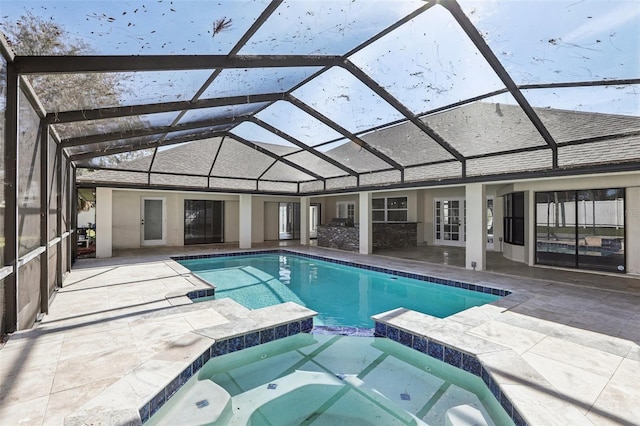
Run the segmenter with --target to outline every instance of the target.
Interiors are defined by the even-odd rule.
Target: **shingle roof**
[[[452,145],[466,156],[478,156],[466,159],[466,172],[468,176],[485,176],[526,171],[547,170],[552,167],[551,151],[533,127],[516,106],[476,102],[455,109],[424,117],[423,121],[444,136]],[[234,178],[255,180],[272,183],[236,182],[229,188],[254,190],[260,187],[276,192],[283,190],[297,192],[287,182],[309,182],[299,188],[301,192],[324,190],[324,184],[313,185],[314,177],[279,161],[228,136],[223,141],[220,137],[181,144],[157,152],[152,167],[152,184],[196,186],[220,188],[230,184]],[[640,161],[640,134],[622,138],[615,135],[640,131],[640,119],[635,117],[546,109],[537,111],[551,133],[559,138],[559,167],[572,167],[611,162]],[[405,166],[404,182],[423,181],[427,183],[444,178],[461,177],[461,164],[452,160],[452,156],[432,139],[420,133],[413,123],[404,123],[369,133],[362,140]],[[347,142],[326,151],[326,155],[359,173],[359,182],[344,171],[309,152],[293,147],[256,143],[257,148],[284,155],[290,161],[328,179],[327,189],[335,189],[385,185],[403,182],[401,172],[353,142]],[[101,183],[146,183],[146,174],[106,170],[99,170],[78,176],[79,181]],[[150,155],[117,166],[131,170],[148,170]],[[594,138],[609,135],[605,140],[563,145],[574,141],[576,135],[585,136],[581,128],[592,130]],[[157,173],[188,173],[206,177],[182,179]],[[209,169],[216,180],[208,182]],[[513,151],[521,148],[535,148],[530,151]],[[437,163],[418,166],[425,163]]]

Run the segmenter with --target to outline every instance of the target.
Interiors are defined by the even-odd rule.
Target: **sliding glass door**
[[[202,200],[185,200],[184,205],[184,245],[196,244],[219,243],[224,241],[224,201]]]
[[[536,222],[537,226],[536,259],[538,264],[605,271],[622,272],[626,271],[624,244],[625,237],[624,224],[624,189],[600,189],[602,190],[557,191],[536,193]]]
[[[281,240],[300,239],[300,203],[279,203],[279,239]]]

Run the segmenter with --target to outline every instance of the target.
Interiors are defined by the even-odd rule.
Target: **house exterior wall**
[[[239,241],[239,200],[237,195],[168,191],[121,190],[113,189],[112,194],[112,248],[136,248],[141,246],[141,222],[142,214],[141,199],[147,197],[164,198],[166,203],[167,241],[168,246],[184,246],[184,200],[188,199],[224,201],[224,241],[232,243]],[[252,243],[260,243],[266,240],[278,240],[278,202],[299,202],[297,197],[283,197],[257,196],[253,195],[252,200],[252,210],[251,235]]]
[[[640,275],[640,184],[638,186],[627,188],[625,201],[626,205],[625,220],[626,233],[627,233],[625,241],[626,245],[625,250],[626,250],[627,272],[631,274]]]
[[[239,242],[239,202],[236,198],[235,200],[231,200],[225,201],[224,206],[224,242]]]
[[[320,211],[319,224],[326,224],[335,214],[335,205],[333,212],[330,214],[328,213],[327,200],[328,197],[311,197],[310,202],[312,204],[320,204]]]
[[[118,190],[113,189],[112,195],[112,248],[136,248],[141,246],[141,223],[142,215],[141,198],[150,197],[164,198],[166,203],[167,239],[167,246],[184,246],[184,199],[214,200],[225,201],[224,236],[226,242],[237,242],[239,233],[238,216],[238,197],[233,195],[195,193],[187,193],[167,191],[140,191]]]
[[[640,274],[640,172],[611,175],[601,175],[521,181],[503,184],[487,184],[486,195],[494,197],[494,251],[502,250],[505,257],[512,260],[529,264],[535,264],[535,192],[545,191],[613,188],[626,188],[625,209],[625,247],[627,271],[631,274]],[[184,244],[184,199],[208,199],[225,201],[225,219],[224,234],[225,242],[237,242],[239,238],[239,209],[238,196],[221,194],[109,189],[112,194],[111,206],[106,206],[112,209],[112,248],[131,248],[140,247],[141,233],[141,197],[162,197],[166,199],[167,224],[167,245],[179,246]],[[372,194],[372,198],[406,196],[408,203],[408,221],[418,223],[418,243],[434,244],[434,198],[461,198],[465,196],[465,186],[450,187],[419,189],[415,190],[376,192]],[[252,209],[252,243],[278,239],[278,202],[299,202],[297,197],[253,196]],[[503,194],[525,191],[525,246],[510,245],[498,240],[503,234]],[[321,222],[327,224],[336,214],[336,203],[343,201],[354,201],[356,208],[356,217],[359,217],[358,194],[346,194],[337,196],[312,197],[310,201],[321,205]],[[98,210],[95,221],[100,226],[101,214]]]
[[[279,202],[264,201],[264,217],[263,224],[264,230],[264,241],[274,241],[279,239],[279,234],[278,230],[279,222]]]

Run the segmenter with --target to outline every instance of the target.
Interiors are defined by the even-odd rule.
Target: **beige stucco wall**
[[[141,246],[141,236],[142,198],[147,197],[165,198],[166,207],[166,218],[167,246],[180,246],[184,244],[184,199],[214,200],[225,201],[224,234],[225,242],[238,242],[238,207],[237,196],[232,195],[159,191],[143,191],[113,190],[112,194],[112,242],[113,248],[133,248]]]
[[[224,242],[239,242],[239,202],[236,198],[236,200],[231,200],[225,201],[224,208]]]
[[[635,187],[627,188],[625,196],[625,221],[626,233],[625,244],[627,267],[627,272],[636,275],[640,275],[640,185]]]
[[[279,224],[279,202],[264,201],[264,218],[263,222],[264,232],[264,237],[265,241],[273,241],[279,239],[279,232],[278,228]]]
[[[253,197],[252,202],[252,219],[251,228],[252,232],[251,239],[252,243],[259,243],[264,242],[264,220],[262,219],[264,216],[264,207],[265,201],[258,197]]]
[[[328,220],[330,220],[335,214],[335,206],[334,211],[330,216],[327,211],[328,210],[327,205],[327,197],[311,197],[310,202],[312,204],[320,204],[320,224],[326,224]]]

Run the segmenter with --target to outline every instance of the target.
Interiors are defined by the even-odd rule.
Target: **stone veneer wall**
[[[397,222],[393,223],[372,223],[373,249],[394,248],[413,247],[417,246],[417,223],[413,222]],[[359,227],[350,227],[326,225],[319,225],[317,233],[317,242],[319,247],[325,247],[357,252],[359,251]]]
[[[333,248],[348,251],[359,252],[359,228],[357,227],[334,226],[328,225],[321,225],[317,227],[317,243],[319,247]]]
[[[417,223],[413,222],[397,222],[393,223],[372,223],[373,249],[414,247],[417,246]]]

